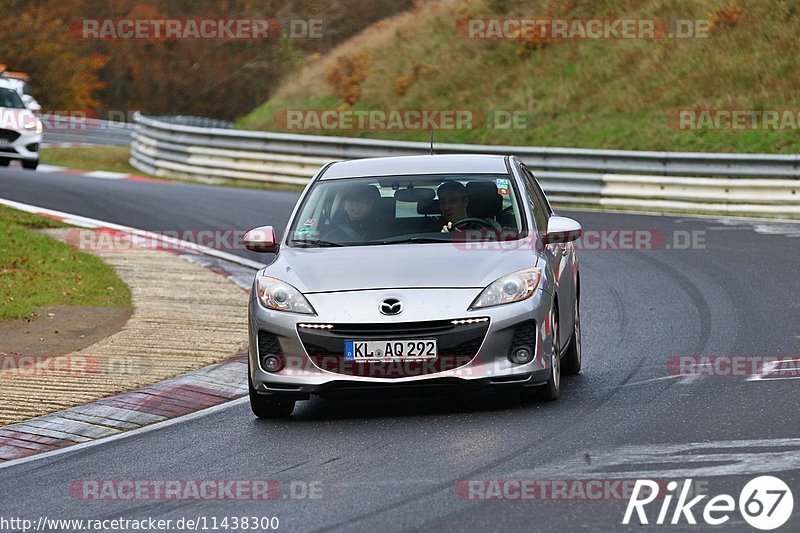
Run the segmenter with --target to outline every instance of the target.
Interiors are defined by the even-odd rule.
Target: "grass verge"
[[[128,162],[130,155],[130,146],[108,146],[104,145],[93,147],[80,147],[62,148],[48,147],[42,148],[40,157],[42,164],[46,164],[86,170],[99,170],[115,172],[137,174],[141,176],[142,172],[132,167]]]
[[[61,222],[0,206],[0,319],[33,316],[39,308],[45,305],[64,305],[110,307],[131,307],[131,294],[129,288],[119,279],[113,269],[98,258],[33,230],[46,228],[65,227]]]
[[[800,13],[795,2],[756,0],[699,0],[691,2],[664,0],[529,1],[525,0],[442,0],[438,2],[415,2],[416,9],[376,24],[321,57],[310,56],[306,65],[284,79],[267,101],[237,122],[247,129],[287,131],[285,113],[294,110],[390,111],[395,110],[474,110],[486,117],[463,128],[441,128],[435,133],[438,142],[646,150],[798,154],[800,147],[796,117],[777,130],[764,126],[736,128],[696,118],[681,126],[677,119],[680,110],[700,113],[711,110],[766,111],[795,110],[793,118],[800,103],[797,90],[800,74],[795,58],[800,50]],[[702,21],[707,29],[692,39],[592,39],[520,40],[466,39],[455,28],[459,21],[505,17],[573,20],[598,19],[675,21]],[[361,131],[352,125],[345,132],[311,124],[293,132],[428,141],[428,129],[398,126]],[[522,124],[513,128],[497,119],[501,113],[520,113]]]

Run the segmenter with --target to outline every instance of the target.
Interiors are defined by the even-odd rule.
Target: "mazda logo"
[[[386,298],[380,302],[379,309],[381,314],[388,315],[397,315],[401,313],[403,309],[402,301],[396,298]]]

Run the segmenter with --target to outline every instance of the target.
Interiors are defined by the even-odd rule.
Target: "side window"
[[[532,207],[535,221],[538,230],[543,232],[547,230],[547,224],[552,211],[542,191],[530,170],[523,165],[521,167],[526,183],[527,194]]]

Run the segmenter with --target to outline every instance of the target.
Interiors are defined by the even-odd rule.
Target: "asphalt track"
[[[408,529],[490,531],[624,530],[641,528],[621,525],[627,501],[619,499],[590,500],[478,501],[464,499],[459,481],[495,479],[575,480],[649,477],[663,481],[693,479],[709,494],[738,494],[747,481],[759,475],[775,475],[791,486],[796,502],[791,519],[779,530],[796,532],[800,519],[800,422],[798,379],[754,380],[730,377],[680,377],[669,373],[669,357],[690,355],[759,356],[800,354],[800,288],[797,263],[800,258],[800,226],[786,223],[732,222],[706,218],[572,212],[587,230],[635,230],[663,236],[672,244],[695,231],[705,242],[691,249],[581,251],[584,373],[564,381],[561,401],[527,405],[511,397],[483,394],[441,397],[321,399],[300,403],[290,421],[256,421],[245,402],[197,418],[99,445],[0,469],[0,517],[114,519],[278,516],[281,530],[391,531]],[[282,228],[298,194],[185,184],[102,180],[64,174],[33,173],[13,168],[0,170],[0,197],[149,230],[245,229],[266,223]],[[275,501],[82,501],[69,493],[70,485],[83,479],[169,480],[180,479],[271,479],[280,482],[284,492]],[[736,510],[719,530],[754,531]],[[289,490],[312,482],[321,498],[292,498]],[[702,530],[683,521],[670,531]],[[660,502],[647,508],[650,521],[655,521]],[[693,513],[701,523],[703,501]]]

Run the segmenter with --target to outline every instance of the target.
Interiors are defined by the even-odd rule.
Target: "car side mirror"
[[[244,237],[244,247],[252,252],[267,253],[277,252],[279,245],[275,231],[272,226],[262,226],[253,229],[247,232]]]
[[[21,99],[26,108],[33,110],[36,108],[40,109],[40,106],[35,105],[35,100],[31,95],[25,94],[21,96]]]
[[[551,244],[572,242],[578,239],[582,234],[583,230],[581,225],[576,221],[569,218],[557,216],[553,216],[549,218],[547,231],[542,240],[545,245]]]

